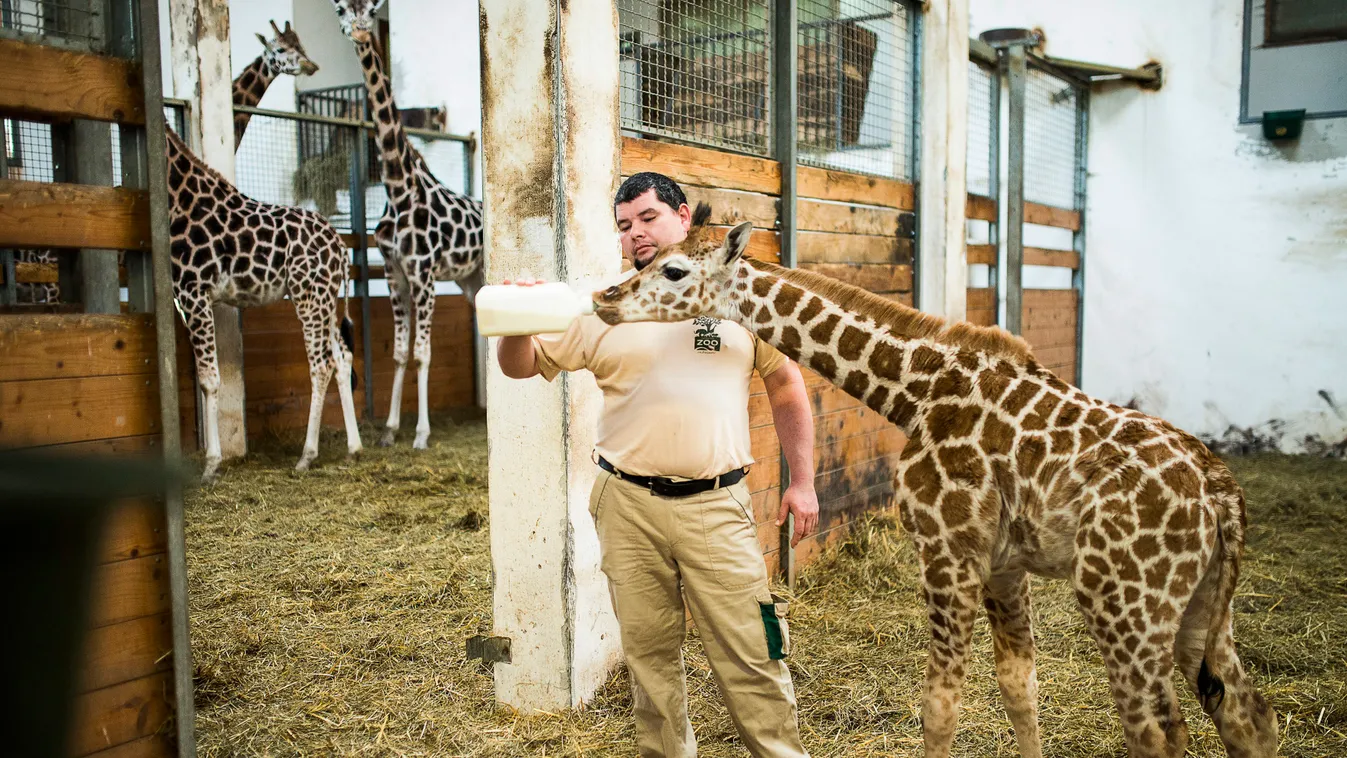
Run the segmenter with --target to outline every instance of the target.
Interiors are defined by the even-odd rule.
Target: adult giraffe
[[[1039,365],[1025,342],[1001,330],[945,321],[825,277],[743,258],[752,223],[739,224],[719,244],[704,231],[710,208],[702,203],[686,241],[668,247],[631,279],[594,295],[597,315],[607,323],[711,317],[736,321],[904,429],[909,439],[894,476],[902,524],[916,547],[931,631],[923,709],[926,756],[944,758],[951,750],[976,607],[985,603],[992,629],[998,681],[1023,756],[1041,757],[1027,573],[1072,580],[1080,608],[1103,656],[1131,758],[1183,756],[1189,736],[1171,682],[1176,665],[1212,717],[1230,756],[1265,758],[1277,753],[1276,713],[1245,677],[1232,633],[1232,601],[1243,551],[1245,518],[1243,494],[1226,466],[1198,440],[1157,418],[1088,397]]]
[[[430,336],[435,303],[435,281],[454,280],[471,303],[482,283],[484,229],[480,202],[449,190],[434,177],[422,156],[406,137],[374,33],[375,15],[385,0],[333,0],[343,32],[353,41],[362,66],[367,93],[377,127],[387,203],[374,235],[385,262],[395,327],[394,344],[395,371],[388,421],[380,445],[393,445],[400,423],[403,383],[407,359],[412,308],[416,317],[414,356],[417,364],[418,420],[413,448],[425,449],[429,434],[428,385],[431,350]]]

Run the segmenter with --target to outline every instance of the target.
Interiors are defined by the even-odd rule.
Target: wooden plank
[[[1076,349],[1074,344],[1065,346],[1042,348],[1035,347],[1033,351],[1035,357],[1043,366],[1060,365],[1074,365]]]
[[[860,203],[904,210],[915,209],[915,191],[913,185],[892,179],[821,168],[801,166],[797,170],[797,195],[802,198],[809,198]]]
[[[170,605],[168,590],[168,569],[165,555],[161,554],[104,564],[94,571],[88,627],[94,628],[167,612]]]
[[[165,532],[166,528],[166,514],[162,503],[147,499],[135,499],[119,502],[109,514],[97,556],[100,563],[132,559],[165,552],[167,547]]]
[[[1075,309],[1065,308],[1044,308],[1025,311],[1023,322],[1024,330],[1034,330],[1058,327],[1066,327],[1075,328],[1077,321],[1077,315]]]
[[[800,200],[797,206],[797,225],[800,230],[884,236],[896,236],[901,212],[897,210],[809,200]]]
[[[1023,296],[1023,304],[1026,309],[1041,308],[1075,308],[1078,293],[1073,289],[1025,289]]]
[[[622,140],[620,169],[623,176],[648,171],[659,172],[680,183],[725,189],[731,189],[775,195],[780,195],[780,167],[776,161],[691,146],[625,137]]]
[[[80,118],[135,124],[145,123],[144,103],[145,99],[138,67],[130,60],[65,50],[50,46],[0,38],[0,71],[6,72],[0,79],[0,110],[10,115],[25,115],[48,119]]]
[[[93,629],[86,634],[77,688],[77,692],[89,692],[171,669],[172,636],[171,617],[167,612],[130,620]]]
[[[998,219],[998,205],[995,199],[984,196],[968,194],[966,204],[966,219],[987,221],[995,223]]]
[[[1024,219],[1025,223],[1068,229],[1078,231],[1081,225],[1081,217],[1080,212],[1031,202],[1025,202],[1024,213]]]
[[[970,265],[979,264],[993,266],[997,265],[998,259],[998,251],[996,245],[971,245],[966,245],[966,262]]]
[[[966,320],[970,323],[981,326],[992,326],[996,325],[997,319],[997,312],[992,309],[969,309],[966,313]]]
[[[83,456],[125,456],[142,454],[157,455],[161,445],[161,435],[156,434],[96,440],[40,447],[45,451],[56,453]]]
[[[70,756],[83,756],[156,734],[168,721],[172,714],[173,704],[171,672],[163,672],[77,696],[74,706],[75,713],[68,751]]]
[[[811,263],[801,265],[800,268],[813,271],[849,284],[863,288],[873,292],[903,292],[910,291],[912,287],[912,267],[904,265],[878,264],[835,264]]]
[[[776,263],[780,261],[780,250],[779,233],[772,231],[754,229],[752,233],[746,250],[746,254],[758,260]],[[708,228],[706,238],[719,242],[724,239],[731,227],[712,226]]]
[[[1079,254],[1073,251],[1068,251],[1029,247],[1025,247],[1024,252],[1024,265],[1061,267],[1073,269],[1079,268],[1080,258]]]
[[[966,298],[967,308],[972,309],[982,309],[995,308],[997,305],[997,294],[995,288],[970,288],[966,290]]]
[[[1025,330],[1022,336],[1035,349],[1065,346],[1074,346],[1076,342],[1076,330],[1074,326],[1063,326],[1059,327],[1037,327]]]
[[[154,434],[160,432],[157,374],[0,382],[0,446],[25,447]]]
[[[0,247],[63,248],[94,248],[136,250],[147,250],[149,246],[149,198],[146,190],[68,184],[33,182],[0,179]]]
[[[163,733],[154,735],[131,741],[115,747],[88,754],[87,758],[174,758],[178,755],[172,738],[167,730]]]
[[[820,232],[804,231],[799,233],[797,240],[797,263],[875,263],[908,264],[912,262],[913,240],[890,235],[880,236],[849,234],[832,234]]]
[[[28,380],[154,373],[157,350],[153,315],[36,314],[0,317],[0,382]]]

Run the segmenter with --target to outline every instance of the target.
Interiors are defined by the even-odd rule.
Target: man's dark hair
[[[687,203],[687,198],[679,185],[667,176],[653,172],[641,172],[631,176],[619,187],[614,203],[614,209],[621,204],[631,202],[653,188],[658,200],[666,204],[675,212],[683,205]]]

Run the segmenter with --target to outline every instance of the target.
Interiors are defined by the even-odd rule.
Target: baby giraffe
[[[740,224],[719,244],[705,230],[710,208],[700,204],[687,240],[664,250],[632,279],[593,295],[597,313],[606,323],[710,317],[737,322],[898,425],[909,439],[895,471],[894,487],[903,527],[915,545],[931,632],[922,716],[927,757],[950,755],[976,609],[985,604],[993,636],[998,683],[1023,756],[1041,757],[1027,572],[1069,580],[1105,664],[1131,758],[1176,758],[1185,752],[1189,736],[1172,684],[1176,665],[1213,719],[1230,756],[1257,758],[1276,755],[1276,714],[1244,674],[1233,640],[1232,603],[1244,541],[1244,496],[1226,466],[1198,440],[1160,419],[1089,397],[1040,366],[1024,341],[999,329],[947,322],[817,274],[743,258],[752,223]]]

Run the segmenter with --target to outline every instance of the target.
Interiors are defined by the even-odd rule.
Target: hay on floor
[[[467,637],[490,631],[491,575],[487,525],[485,425],[480,421],[438,422],[429,451],[412,451],[407,440],[390,450],[370,448],[355,463],[341,461],[339,435],[326,437],[316,469],[302,476],[290,472],[302,440],[297,436],[267,442],[245,460],[227,466],[217,486],[191,493],[186,514],[200,755],[630,756],[635,752],[626,674],[619,670],[582,711],[525,716],[495,706],[490,671],[464,656]],[[1231,461],[1250,499],[1249,549],[1238,601],[1237,635],[1244,662],[1282,717],[1283,756],[1347,755],[1347,465],[1342,462],[1264,456]],[[805,573],[792,601],[793,670],[807,746],[815,756],[920,755],[919,709],[927,637],[910,547],[890,518],[869,519]],[[1043,748],[1054,757],[1125,754],[1100,660],[1063,583],[1034,580]],[[955,750],[961,756],[1009,756],[1018,754],[995,682],[986,619],[979,621]],[[692,715],[704,757],[744,756],[693,631],[687,646]],[[1193,737],[1192,756],[1225,755],[1208,720],[1185,694],[1184,703]]]

